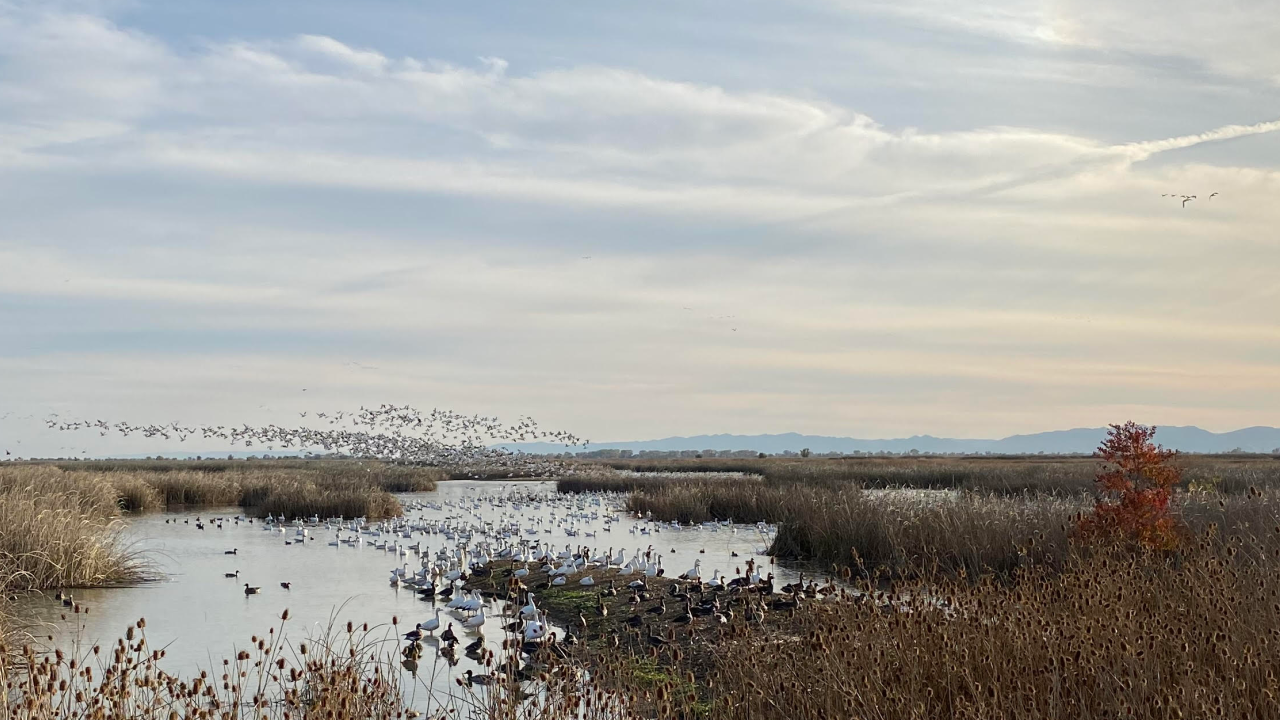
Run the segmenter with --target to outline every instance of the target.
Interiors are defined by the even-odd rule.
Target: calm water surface
[[[415,533],[412,539],[364,536],[362,545],[329,545],[340,533],[312,526],[309,540],[299,541],[294,529],[265,531],[263,521],[234,523],[240,508],[205,509],[201,511],[147,515],[130,520],[130,534],[161,576],[159,581],[135,587],[72,591],[76,600],[90,609],[77,628],[72,615],[50,596],[28,596],[22,604],[26,614],[44,623],[45,644],[61,647],[114,643],[136,619],[147,618],[147,636],[153,648],[166,647],[165,670],[184,676],[221,665],[221,660],[250,645],[250,639],[280,625],[280,614],[287,608],[291,613],[284,632],[293,644],[324,633],[331,621],[383,626],[377,636],[393,637],[392,616],[399,616],[400,634],[433,617],[438,603],[420,599],[412,590],[391,587],[390,571],[407,563],[411,572],[420,566],[419,559],[375,549],[371,541],[388,540],[421,544],[423,552],[454,548],[461,540],[449,540],[442,534]],[[786,583],[796,574],[770,565],[762,550],[769,543],[755,526],[673,528],[653,525],[627,515],[620,497],[557,495],[552,482],[449,482],[441,483],[437,491],[400,496],[406,506],[429,503],[432,507],[407,512],[408,518],[480,526],[518,524],[521,530],[509,540],[548,543],[556,550],[587,545],[601,553],[625,547],[627,554],[653,546],[669,576],[681,574],[701,558],[704,578],[718,570],[731,577],[753,556]],[[417,680],[405,673],[406,694],[426,696],[424,684],[449,693],[459,690],[454,680],[468,669],[484,672],[459,651],[456,667],[435,656],[434,644],[427,646]],[[499,606],[490,604],[484,633],[488,644],[498,652],[504,636]],[[464,645],[476,637],[461,631],[461,618],[446,610],[441,620],[453,623]],[[474,535],[471,544],[502,541],[492,532]],[[243,583],[263,588],[260,595],[244,596]],[[221,530],[207,519],[225,516]],[[196,518],[205,519],[205,530],[197,530]],[[239,570],[238,579],[223,577]],[[357,534],[343,530],[343,539]]]

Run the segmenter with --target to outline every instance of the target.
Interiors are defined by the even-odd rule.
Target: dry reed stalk
[[[1071,556],[1062,570],[1032,565],[1017,572],[1010,582],[947,580],[898,585],[893,596],[871,595],[862,603],[815,603],[796,615],[788,632],[724,659],[714,680],[720,695],[716,718],[778,718],[783,707],[789,720],[836,717],[899,718],[1024,718],[1031,720],[1081,718],[1280,717],[1280,643],[1276,642],[1275,616],[1280,587],[1280,559],[1258,549],[1277,545],[1269,538],[1206,534],[1180,554],[1138,556],[1107,550]]]

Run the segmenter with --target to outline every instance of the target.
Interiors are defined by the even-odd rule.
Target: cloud
[[[989,192],[1070,177],[1100,166],[1144,159],[1152,153],[1276,129],[1275,123],[1218,129],[1209,134],[1108,146],[1085,137],[1010,126],[925,134],[910,127],[891,129],[852,109],[821,101],[654,78],[631,71],[589,65],[520,75],[499,58],[487,57],[470,67],[356,49],[331,37],[304,35],[285,41],[216,43],[193,55],[178,55],[159,42],[92,17],[45,15],[0,26],[0,39],[12,40],[10,56],[31,69],[27,78],[9,84],[10,95],[22,89],[53,87],[26,105],[27,117],[0,126],[0,158],[12,165],[80,161],[89,166],[149,163],[160,169],[182,168],[268,182],[520,198],[536,201],[651,207],[673,212],[751,215],[767,221],[911,199]],[[128,108],[112,122],[84,123],[93,103]],[[42,72],[53,56],[61,57],[56,81]],[[71,148],[91,137],[111,142]],[[992,17],[1024,17],[1022,10]]]
[[[1073,0],[981,0],[970,3],[955,3],[944,0],[900,0],[892,2],[858,0],[844,4],[845,11],[860,15],[886,15],[924,26],[937,27],[1024,45],[1065,50],[1089,50],[1112,55],[1123,53],[1167,60],[1180,59],[1198,65],[1208,72],[1280,83],[1280,48],[1274,41],[1274,32],[1265,19],[1275,10],[1270,0],[1229,0],[1217,4],[1192,0],[1122,0],[1103,4]]]
[[[1235,116],[1186,129],[1096,133],[1087,129],[1128,106],[1098,106],[1085,122],[964,125],[946,105],[900,109],[893,121],[863,108],[864,92],[820,93],[798,81],[784,89],[713,80],[697,66],[667,74],[585,53],[538,63],[493,43],[412,49],[319,34],[261,33],[180,39],[148,34],[90,13],[0,4],[0,209],[7,221],[0,248],[1,395],[25,407],[119,408],[153,418],[197,408],[230,420],[242,407],[301,403],[285,390],[305,379],[335,405],[409,401],[534,415],[570,429],[597,425],[616,438],[710,431],[988,435],[1118,419],[1114,413],[1147,409],[1161,422],[1255,423],[1280,397],[1271,376],[1280,341],[1272,329],[1280,249],[1267,241],[1280,215],[1275,157],[1258,151],[1244,168],[1225,151],[1269,147],[1280,124]],[[862,6],[859,12],[1011,39],[1020,47],[1063,47],[1061,62],[1092,48],[1158,53],[1158,47],[1063,22],[1070,4],[950,5],[912,2]],[[1160,195],[1173,192],[1220,196],[1185,209]],[[1034,101],[1008,94],[993,117]]]
[[[1128,144],[1124,149],[1130,153],[1134,161],[1144,160],[1157,153],[1189,148],[1205,143],[1218,142],[1274,132],[1280,129],[1280,120],[1246,125],[1231,125],[1192,135]]]

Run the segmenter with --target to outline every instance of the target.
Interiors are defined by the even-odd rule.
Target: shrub
[[[1099,494],[1092,513],[1081,517],[1078,527],[1081,536],[1090,540],[1121,540],[1149,549],[1171,549],[1179,543],[1179,525],[1169,509],[1173,488],[1181,479],[1179,470],[1172,462],[1177,453],[1165,449],[1153,442],[1156,429],[1129,421],[1122,425],[1111,425],[1107,437],[1097,451],[1097,455],[1104,463],[1097,475]]]

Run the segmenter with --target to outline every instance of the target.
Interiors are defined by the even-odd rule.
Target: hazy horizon
[[[0,0],[0,448],[20,455],[174,453],[185,445],[43,430],[43,416],[168,423],[295,423],[299,413],[398,403],[538,421],[592,439],[791,432],[861,438],[993,438],[1132,420],[1221,431],[1280,424],[1280,346],[1277,224],[1280,214],[1280,47],[1271,42],[1269,5],[1249,0],[1226,12],[1187,0],[1129,0],[1098,7],[1078,2],[809,1],[575,6],[496,2],[480,6],[236,0]]]

